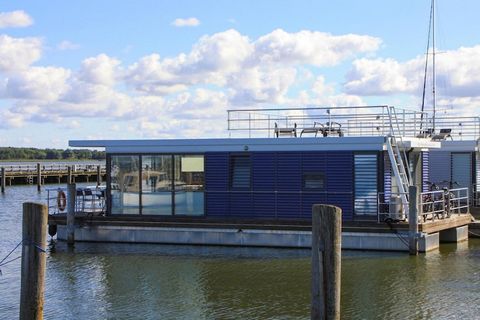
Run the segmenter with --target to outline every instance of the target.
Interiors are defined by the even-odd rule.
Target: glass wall
[[[138,156],[113,156],[111,159],[110,175],[111,201],[111,214],[139,214],[140,176],[139,166],[140,157]]]
[[[142,214],[151,215],[170,215],[172,212],[172,176],[173,172],[172,163],[172,156],[168,155],[153,155],[151,156],[142,156]]]
[[[204,157],[197,155],[175,155],[175,196],[175,214],[188,215],[204,215]]]
[[[155,155],[111,155],[110,165],[111,214],[175,215],[204,215],[204,155],[163,155],[157,154]]]

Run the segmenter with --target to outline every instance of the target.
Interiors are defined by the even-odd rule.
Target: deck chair
[[[418,134],[417,135],[416,137],[419,138],[428,138],[432,137],[433,132],[433,128],[429,128],[427,129],[422,131]]]
[[[295,122],[293,128],[289,127],[283,128],[278,127],[278,125],[275,121],[275,124],[274,133],[277,138],[280,136],[285,135],[297,137],[297,133],[296,131],[297,125]]]
[[[341,128],[341,124],[337,122],[326,122],[324,132],[324,137],[331,135],[338,135],[339,137],[343,137],[344,135],[344,134]]]
[[[453,140],[451,133],[452,129],[440,129],[440,130],[439,134],[434,135],[432,138],[433,141],[442,141],[448,139],[446,138],[451,138],[449,139]]]
[[[323,137],[325,128],[324,125],[318,122],[314,122],[314,123],[313,127],[307,127],[301,130],[300,136],[301,138],[304,133],[310,133],[315,134],[315,136],[316,138],[319,132],[322,134]]]

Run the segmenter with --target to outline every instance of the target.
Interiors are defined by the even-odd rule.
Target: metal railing
[[[425,192],[420,193],[419,206],[419,218],[424,221],[449,218],[454,214],[464,214],[469,212],[469,188],[459,188],[453,189],[443,188],[445,189]]]
[[[102,171],[106,171],[106,165],[102,164],[103,165],[89,164],[49,164],[45,165],[41,164],[40,168],[42,172],[54,172],[67,171],[70,166],[73,172],[81,172],[92,171],[97,170],[98,165]],[[37,167],[35,163],[31,165],[0,165],[0,167],[5,168],[5,173],[29,173],[27,172],[36,173],[37,171]]]
[[[383,222],[391,219],[392,221],[397,220],[399,221],[408,219],[408,210],[405,210],[404,205],[402,201],[402,195],[407,195],[407,193],[393,192],[386,193],[384,192],[379,192],[377,195],[377,222]]]
[[[438,132],[442,129],[451,129],[450,135],[452,140],[475,140],[480,138],[480,117],[452,116],[436,116],[435,121],[436,131]],[[429,119],[428,125],[431,126],[432,119]]]
[[[272,137],[275,129],[275,123],[278,127],[287,128],[296,128],[299,137],[304,129],[311,129],[317,123],[325,127],[327,132],[339,130],[328,130],[334,125],[341,130],[343,136],[385,136],[391,134],[391,122],[398,123],[398,134],[407,137],[417,137],[423,128],[428,128],[428,114],[417,111],[396,108],[389,106],[355,106],[351,107],[317,107],[295,108],[255,109],[228,110],[228,129],[230,133],[241,132],[248,132],[249,137]],[[390,111],[394,108],[395,112]]]
[[[98,187],[77,187],[75,199],[75,214],[104,214],[106,209],[105,205],[106,203],[106,191],[105,187],[102,186]],[[67,209],[68,197],[67,188],[63,187],[56,188],[47,188],[47,205],[49,214],[54,215],[67,213]]]
[[[470,198],[471,196],[471,205],[475,207],[480,207],[480,184],[473,184],[470,189],[471,193]]]

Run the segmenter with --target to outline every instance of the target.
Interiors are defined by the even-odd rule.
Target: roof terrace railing
[[[435,119],[436,132],[440,132],[441,129],[451,129],[450,135],[452,140],[476,140],[480,138],[480,117],[471,116],[473,117],[461,116],[456,117],[454,116],[436,116]],[[432,120],[431,117],[428,121],[428,126],[432,126]]]
[[[392,134],[400,135],[406,137],[417,137],[428,128],[429,119],[428,113],[396,108],[389,106],[355,106],[351,107],[317,107],[295,108],[255,109],[228,110],[228,129],[231,134],[245,135],[246,131],[249,137],[274,137],[275,128],[295,128],[298,136],[314,134],[318,133],[312,128],[324,128],[323,135],[360,136],[386,136]],[[392,122],[394,125],[396,132],[392,132]]]

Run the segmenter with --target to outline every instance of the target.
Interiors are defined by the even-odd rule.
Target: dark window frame
[[[230,190],[235,191],[251,191],[253,188],[253,179],[252,172],[253,174],[252,165],[252,158],[250,153],[234,153],[229,155],[229,178],[228,185]],[[235,159],[239,159],[237,158],[248,158],[249,172],[248,183],[248,187],[244,187],[234,186],[234,181]]]

